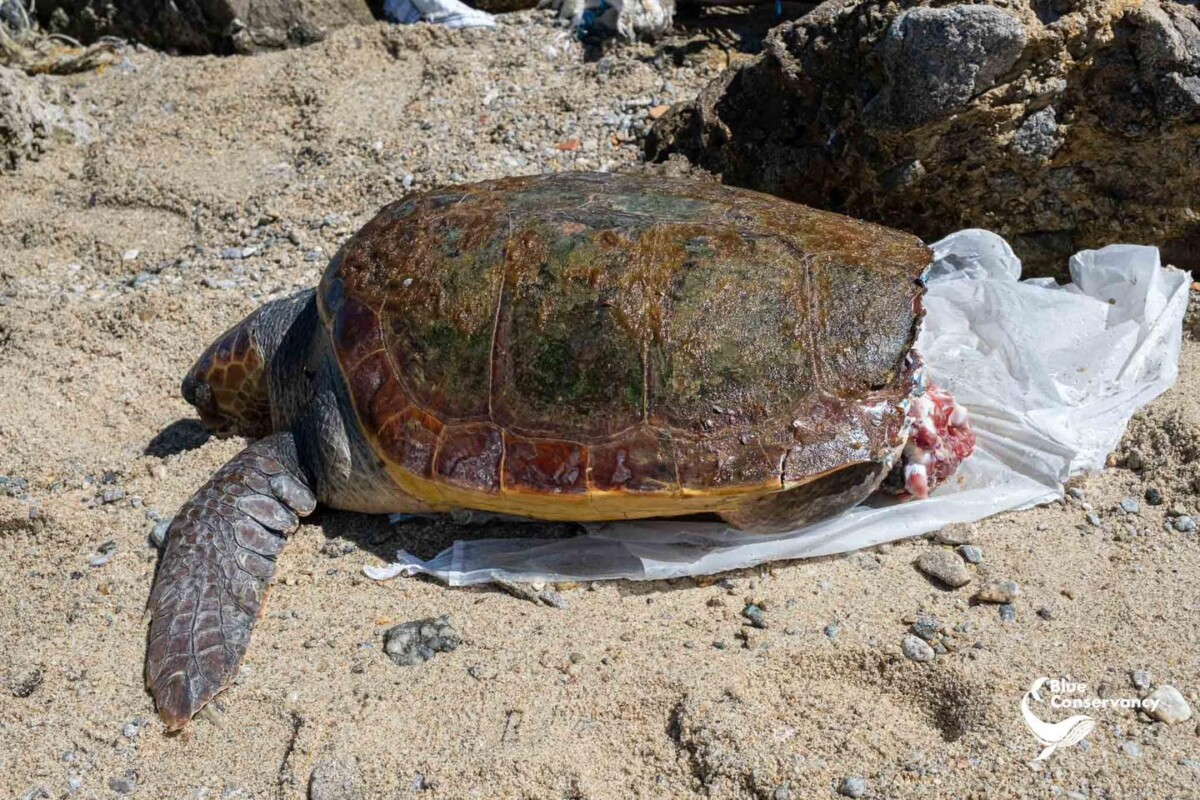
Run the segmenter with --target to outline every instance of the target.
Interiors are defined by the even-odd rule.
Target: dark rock
[[[118,36],[161,49],[196,54],[215,53],[219,54],[242,53],[307,44],[324,38],[330,30],[350,24],[367,24],[375,21],[367,0],[263,0],[180,0],[166,3],[149,0],[38,0],[36,12],[41,24],[49,30],[70,35],[86,43],[104,36]]]
[[[404,666],[416,665],[433,657],[436,653],[453,651],[462,643],[461,636],[451,627],[448,617],[444,615],[437,618],[428,618],[400,624],[389,629],[384,635],[384,651],[397,665]]]
[[[772,29],[761,56],[716,78],[693,102],[680,104],[657,121],[646,140],[646,156],[658,162],[678,153],[727,182],[914,232],[929,242],[965,227],[985,227],[1005,236],[1025,263],[1026,274],[1065,275],[1066,255],[1123,240],[1160,244],[1164,259],[1186,269],[1200,268],[1200,225],[1191,213],[1200,170],[1193,131],[1200,118],[1200,5],[1153,0],[1131,5],[1079,0],[1049,9],[999,0],[933,7],[929,0],[827,0],[803,17]]]

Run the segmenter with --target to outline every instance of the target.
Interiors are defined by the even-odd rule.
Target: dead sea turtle
[[[599,520],[712,513],[749,532],[791,529],[852,507],[889,480],[919,496],[950,475],[973,443],[964,414],[945,393],[924,387],[914,346],[929,250],[909,235],[719,184],[630,176],[577,173],[510,179],[427,192],[386,206],[334,257],[317,289],[265,304],[209,347],[183,381],[183,394],[214,431],[258,439],[219,470],[181,509],[172,524],[151,598],[147,681],[168,728],[179,728],[234,678],[286,539],[317,503],[364,512],[436,512],[467,508],[553,520]]]

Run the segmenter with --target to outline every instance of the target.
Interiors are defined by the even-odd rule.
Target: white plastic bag
[[[489,13],[473,8],[458,0],[385,0],[383,11],[384,17],[389,21],[402,24],[411,24],[422,21],[452,28],[485,27],[490,29],[496,26],[495,18]]]
[[[1019,282],[1021,264],[1004,240],[988,231],[964,230],[936,243],[925,302],[927,314],[918,345],[933,381],[950,390],[970,411],[978,448],[952,479],[921,501],[891,502],[879,499],[818,524],[782,535],[750,536],[715,522],[639,521],[590,525],[587,534],[567,539],[462,540],[427,562],[400,550],[396,564],[364,571],[377,580],[422,571],[454,585],[488,582],[497,577],[513,581],[573,581],[611,578],[656,579],[713,573],[777,560],[820,556],[862,548],[1058,499],[1064,482],[1073,474],[1100,469],[1136,410],[1173,385],[1176,379],[1189,282],[1188,273],[1160,266],[1157,248],[1119,245],[1079,253],[1069,261],[1073,283],[1061,287],[1049,278]]]

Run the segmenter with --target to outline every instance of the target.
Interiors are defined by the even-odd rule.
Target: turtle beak
[[[233,431],[227,419],[218,412],[211,385],[203,379],[198,377],[193,373],[189,373],[183,380],[181,387],[181,392],[184,399],[196,409],[202,421],[212,434],[220,438],[230,436]]]

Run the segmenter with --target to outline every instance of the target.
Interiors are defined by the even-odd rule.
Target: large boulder
[[[970,5],[910,0],[829,0],[798,20],[775,28],[761,57],[711,83],[694,102],[673,109],[656,124],[647,140],[647,156],[655,161],[679,153],[729,182],[910,230],[930,241],[962,227],[986,227],[1007,237],[1033,273],[1056,274],[1074,251],[1118,241],[1158,244],[1179,267],[1200,267],[1200,8],[1165,0],[988,0]]]
[[[43,26],[52,31],[68,34],[85,42],[91,42],[103,36],[118,36],[161,49],[191,54],[214,53],[220,54],[243,53],[307,44],[322,39],[330,30],[350,24],[372,22],[374,18],[367,0],[38,0],[35,10]]]

